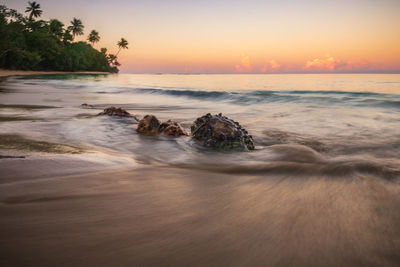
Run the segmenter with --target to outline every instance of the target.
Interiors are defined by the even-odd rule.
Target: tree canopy
[[[65,27],[63,23],[55,18],[48,21],[39,19],[43,12],[39,3],[35,2],[29,2],[25,12],[28,16],[25,16],[16,10],[7,8],[5,5],[0,5],[0,68],[30,70],[82,71],[95,71],[118,72],[118,66],[117,55],[121,49],[127,49],[128,42],[123,38],[118,42],[118,51],[116,55],[108,54],[106,48],[101,48],[100,51],[93,48],[94,43],[99,42],[100,36],[96,30],[92,30],[89,34],[87,39],[91,44],[81,41],[74,42],[75,37],[84,34],[84,26],[81,20],[77,18],[73,18],[69,27]]]
[[[97,42],[99,42],[100,38],[99,34],[96,30],[92,30],[89,35],[87,40],[91,43],[93,44]]]

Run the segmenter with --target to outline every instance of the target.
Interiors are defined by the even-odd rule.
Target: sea
[[[46,75],[9,78],[2,86],[1,105],[36,105],[56,107],[47,109],[2,109],[2,116],[11,115],[20,119],[16,122],[3,123],[2,131],[18,133],[36,138],[86,147],[95,150],[113,152],[131,157],[137,161],[148,164],[163,164],[171,166],[211,168],[221,171],[235,167],[250,171],[268,169],[270,162],[303,162],[308,160],[322,162],[327,174],[340,175],[344,168],[350,172],[377,172],[383,179],[392,177],[392,171],[398,170],[400,154],[400,75],[394,74],[288,74],[266,75],[148,75],[121,74],[117,75]],[[153,114],[163,122],[169,119],[179,122],[190,134],[190,125],[199,117],[208,113],[215,114],[220,113],[239,122],[253,136],[256,146],[255,152],[243,153],[218,152],[201,148],[189,137],[174,138],[141,136],[136,131],[136,121],[96,115],[109,106],[122,107],[140,119],[147,114]],[[82,109],[82,103],[93,105],[93,109]],[[288,168],[281,168],[282,173]]]

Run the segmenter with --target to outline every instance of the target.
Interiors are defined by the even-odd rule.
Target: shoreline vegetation
[[[5,78],[11,76],[16,76],[35,75],[58,74],[101,74],[106,75],[110,73],[111,72],[93,71],[74,71],[69,72],[65,71],[42,71],[22,70],[18,70],[0,69],[0,80],[1,82],[1,78]]]
[[[74,71],[76,72],[70,71],[72,72],[64,71],[42,71],[22,70],[18,70],[0,69],[0,80],[1,82],[1,78],[5,78],[11,76],[16,76],[35,75],[58,74],[101,74],[106,75],[110,73],[111,72],[93,71]]]
[[[80,19],[74,18],[71,21],[69,26],[65,26],[62,22],[56,19],[44,20],[38,19],[43,13],[40,4],[35,2],[29,2],[25,11],[26,16],[14,9],[7,8],[5,5],[0,5],[0,76],[27,74],[18,72],[14,74],[13,71],[41,71],[36,74],[47,74],[42,72],[58,72],[62,73],[69,72],[98,72],[117,73],[120,65],[118,61],[118,55],[122,49],[128,49],[128,41],[123,38],[117,42],[118,50],[116,54],[108,53],[106,48],[95,49],[94,46],[100,39],[99,33],[95,30],[91,30],[86,41],[74,41],[75,37],[80,36],[84,34],[84,25]],[[8,70],[11,74],[5,74]]]

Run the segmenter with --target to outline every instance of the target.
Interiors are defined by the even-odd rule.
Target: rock
[[[83,108],[88,108],[93,109],[94,107],[95,106],[85,103],[84,103],[80,106]]]
[[[169,120],[167,121],[162,123],[159,127],[158,131],[160,134],[164,134],[164,135],[177,137],[183,135],[188,135],[182,126],[178,123],[174,121]]]
[[[136,117],[131,115],[130,113],[125,110],[121,108],[110,107],[105,109],[103,109],[105,110],[97,115],[103,115],[116,116],[121,117],[134,118],[136,121],[137,119]]]
[[[209,113],[197,119],[196,120],[191,127],[191,132],[194,139],[204,146],[218,149],[229,150],[244,150],[242,151],[254,150],[254,142],[252,138],[245,129],[241,127],[239,123],[232,120],[222,115],[221,113],[217,115],[211,115]]]
[[[137,132],[148,135],[157,135],[159,134],[168,136],[177,137],[183,135],[187,135],[187,134],[183,127],[178,123],[174,121],[170,120],[167,121],[162,123],[153,115],[147,115],[141,120],[140,120],[137,128]]]
[[[21,158],[25,158],[25,156],[18,156],[4,155],[0,155],[0,159],[12,159]]]
[[[137,128],[137,132],[148,135],[154,135],[158,134],[159,127],[161,123],[160,122],[154,115],[147,115],[142,119],[140,120],[138,125]]]

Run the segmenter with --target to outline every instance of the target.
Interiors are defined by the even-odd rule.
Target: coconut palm
[[[83,35],[83,31],[84,27],[81,20],[76,18],[72,18],[74,19],[70,22],[71,24],[72,25],[68,27],[68,31],[69,29],[73,36],[74,37],[78,35]]]
[[[30,12],[29,16],[29,20],[33,20],[31,19],[34,18],[40,17],[43,11],[41,10],[40,9],[40,4],[34,1],[32,2],[28,2],[28,7],[27,7],[25,12],[27,13]]]
[[[63,36],[63,40],[64,44],[71,43],[69,42],[73,41],[73,37],[69,29],[67,29],[66,31],[65,29]]]
[[[112,64],[113,64],[113,63],[117,58],[117,56],[113,54],[108,54],[107,58],[109,63]]]
[[[64,24],[58,20],[56,19],[51,19],[49,22],[49,31],[57,37],[61,39],[64,33],[63,28]]]
[[[119,48],[119,49],[116,55],[114,56],[118,56],[118,55],[121,49],[128,49],[128,41],[126,39],[122,38],[121,38],[120,42],[119,40],[117,44]]]
[[[94,45],[94,43],[99,42],[100,38],[99,34],[96,30],[92,30],[89,35],[88,37],[88,41]]]

